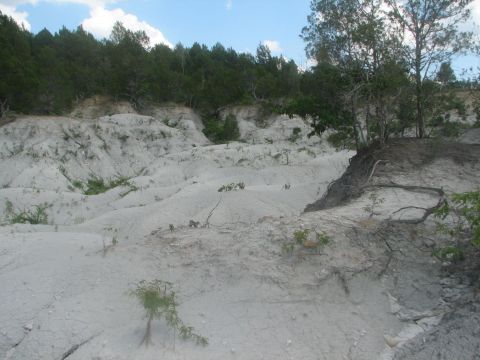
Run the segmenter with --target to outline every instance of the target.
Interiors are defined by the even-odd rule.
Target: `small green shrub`
[[[301,139],[301,129],[299,127],[295,127],[294,129],[293,127],[292,133],[288,139],[290,142],[295,143],[300,137]]]
[[[83,186],[82,182],[78,180],[74,180],[72,183],[73,187],[78,189],[83,190]]]
[[[447,202],[434,213],[436,217],[443,221],[437,223],[438,230],[457,240],[462,236],[469,238],[474,245],[480,246],[480,190],[471,192],[457,193],[453,194],[450,203]],[[452,222],[446,223],[447,216],[451,218]]]
[[[230,141],[238,140],[240,136],[240,132],[238,127],[238,123],[236,118],[234,114],[229,114],[226,118],[224,122],[220,121],[216,119],[210,118],[204,120],[204,128],[203,132],[212,142],[217,143],[224,143]]]
[[[309,229],[305,229],[303,230],[299,230],[295,231],[293,235],[294,237],[295,243],[302,245],[305,241],[307,241],[310,231]]]
[[[208,346],[208,339],[195,333],[193,327],[185,325],[180,318],[177,309],[178,304],[176,300],[176,296],[175,292],[171,290],[172,284],[159,280],[155,280],[148,282],[143,280],[139,282],[134,290],[130,291],[130,295],[136,297],[144,309],[147,320],[146,332],[140,345],[145,344],[147,347],[151,342],[151,324],[154,319],[164,319],[166,323],[174,332],[174,337],[177,330],[182,339],[187,340],[189,339],[195,341],[197,345]]]
[[[465,258],[465,254],[463,250],[457,247],[453,246],[448,246],[435,251],[433,255],[440,259],[441,260],[446,261],[459,262],[464,260]]]
[[[473,245],[480,246],[480,191],[469,192],[453,194],[450,202],[445,202],[440,208],[435,211],[435,217],[441,220],[437,222],[437,231],[447,235],[453,239],[456,244],[453,246],[447,246],[436,251],[432,254],[443,261],[459,262],[464,260],[466,255],[461,243],[461,239],[468,239]],[[447,222],[447,217],[450,221]]]
[[[245,183],[241,182],[237,182],[239,183],[232,183],[224,185],[221,186],[218,190],[218,192],[228,192],[233,191],[244,190],[245,188]]]
[[[20,211],[16,212],[11,201],[7,201],[5,208],[6,219],[8,223],[13,224],[30,224],[34,225],[41,224],[48,224],[48,216],[46,210],[49,206],[48,204],[34,205],[33,209]]]
[[[351,131],[348,131],[340,130],[330,134],[327,138],[327,142],[332,146],[337,149],[347,149],[352,150],[356,147],[353,135],[352,135]]]
[[[376,211],[379,205],[383,203],[385,199],[383,198],[379,198],[376,192],[370,194],[369,198],[371,203],[364,207],[363,208],[364,211],[369,214],[369,217],[372,217],[374,215],[380,215]]]
[[[283,244],[282,247],[282,252],[288,254],[292,254],[296,248],[312,249],[317,252],[326,245],[330,243],[331,239],[325,232],[318,232],[314,230],[315,236],[313,241],[310,236],[312,230],[308,229],[298,230],[293,233],[293,240]]]
[[[236,115],[230,114],[226,117],[225,122],[223,128],[223,140],[227,141],[231,141],[236,140],[240,137],[240,133],[237,120],[235,116]]]
[[[80,189],[84,195],[96,195],[107,192],[109,190],[120,186],[129,187],[128,191],[119,195],[122,197],[133,191],[137,191],[138,187],[133,184],[128,178],[122,177],[113,180],[107,181],[101,178],[93,177],[88,179],[86,183],[82,183],[81,181],[77,180],[73,181],[72,184],[74,187]]]

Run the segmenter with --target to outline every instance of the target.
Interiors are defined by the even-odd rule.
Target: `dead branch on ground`
[[[213,209],[210,212],[207,218],[206,219],[205,223],[203,225],[204,228],[209,228],[209,221],[214,212],[220,204],[222,200],[222,198],[221,196],[219,200]]]

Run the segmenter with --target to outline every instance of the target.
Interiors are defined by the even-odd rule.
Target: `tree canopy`
[[[460,31],[458,25],[467,20],[470,15],[469,5],[473,0],[312,0],[308,23],[300,36],[305,40],[307,55],[318,63],[317,69],[325,69],[325,64],[335,67],[339,77],[344,80],[336,95],[343,98],[343,109],[350,113],[350,117],[343,117],[343,126],[349,126],[358,147],[378,139],[383,144],[392,132],[401,131],[415,124],[418,137],[424,137],[426,119],[435,115],[436,84],[432,80],[437,80],[444,86],[456,80],[449,63],[453,55],[468,49],[473,45],[473,33]],[[310,116],[322,118],[323,125],[315,130],[322,131],[329,127],[338,128],[338,119],[332,122],[320,106]],[[365,122],[366,132],[361,127]],[[414,106],[415,112],[410,111]]]
[[[54,35],[45,29],[35,35],[19,27],[13,19],[0,13],[0,102],[3,108],[21,112],[60,113],[69,110],[76,101],[98,94],[108,95],[118,100],[127,100],[139,108],[150,102],[176,102],[209,112],[214,112],[220,107],[240,102],[267,101],[293,96],[298,92],[300,74],[294,62],[272,55],[267,46],[259,45],[256,56],[237,52],[217,44],[210,48],[197,43],[188,48],[178,43],[174,48],[159,44],[150,49],[148,36],[142,31],[135,32],[125,28],[121,23],[116,23],[108,39],[97,40],[80,26],[74,31],[63,28]]]

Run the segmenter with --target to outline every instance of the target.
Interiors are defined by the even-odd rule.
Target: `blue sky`
[[[18,22],[23,22],[34,34],[46,27],[53,33],[63,26],[72,29],[83,23],[84,28],[98,37],[108,36],[107,26],[114,20],[120,20],[128,27],[145,29],[154,43],[163,42],[174,45],[180,42],[188,46],[196,42],[210,46],[220,41],[225,47],[231,47],[240,52],[254,52],[260,43],[267,43],[274,55],[282,54],[301,65],[306,65],[304,44],[299,35],[309,12],[309,0],[149,0],[28,0],[0,0],[0,10],[14,17]]]
[[[303,40],[299,37],[302,27],[306,25],[310,0],[0,0],[0,10],[9,15],[35,33],[46,27],[53,33],[64,25],[71,30],[81,24],[98,38],[107,37],[115,21],[119,20],[128,28],[135,30],[145,30],[153,43],[165,43],[171,46],[180,42],[189,47],[194,41],[211,46],[219,42],[240,52],[250,52],[254,53],[259,43],[264,43],[269,47],[274,55],[283,55],[303,67],[307,64]],[[454,61],[454,67],[458,74],[463,67],[476,67],[480,65],[479,57],[469,57]],[[480,22],[480,0],[474,0],[473,11],[473,18]]]

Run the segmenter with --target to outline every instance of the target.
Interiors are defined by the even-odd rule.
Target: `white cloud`
[[[274,40],[265,40],[264,42],[263,40],[263,45],[267,46],[269,48],[271,52],[278,53],[282,51],[282,49],[279,42]]]
[[[39,0],[0,0],[0,6],[7,6],[11,7],[16,8],[16,6],[24,4],[31,4],[35,5],[38,1]]]
[[[480,0],[476,0],[472,3],[471,7],[472,11],[472,16],[470,17],[474,20],[471,21],[473,24],[478,35],[479,34],[480,34],[479,28],[480,24],[479,22],[480,20]]]
[[[2,3],[0,3],[0,11],[4,14],[9,16],[14,19],[17,24],[22,25],[25,29],[30,30],[31,30],[31,26],[27,19],[28,18],[28,14],[27,12],[19,11],[16,10],[16,6],[9,5],[5,4],[2,0]]]
[[[90,7],[90,17],[82,21],[84,29],[99,37],[108,37],[116,21],[122,22],[125,27],[133,31],[143,30],[150,39],[150,45],[163,44],[173,48],[173,44],[168,41],[160,30],[144,21],[139,20],[137,16],[127,13],[119,8],[110,10],[106,9],[106,5],[115,3],[119,0],[0,0],[0,11],[12,17],[18,24],[23,24],[26,29],[30,30],[31,26],[27,19],[29,14],[24,11],[18,11],[17,6],[25,4],[35,5],[42,1],[53,3],[68,3],[84,5]]]
[[[150,45],[164,44],[170,47],[174,46],[167,40],[160,30],[156,28],[144,21],[140,21],[136,15],[126,13],[121,9],[108,10],[102,7],[97,7],[91,9],[89,18],[85,19],[82,23],[83,28],[98,37],[108,37],[110,34],[115,22],[120,21],[128,30],[137,31],[143,30],[150,39]]]
[[[233,6],[233,0],[226,0],[226,6],[227,10],[231,10]]]
[[[85,5],[89,7],[90,8],[96,8],[100,7],[104,8],[107,4],[117,3],[117,0],[42,0],[45,1],[55,3],[72,3],[76,4]]]

